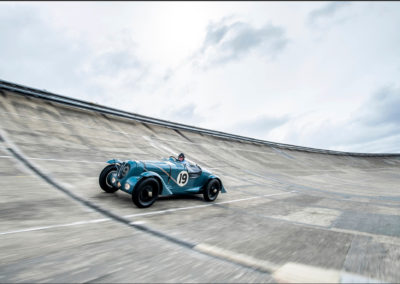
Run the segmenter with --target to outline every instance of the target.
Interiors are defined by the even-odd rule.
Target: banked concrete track
[[[0,85],[0,204],[0,282],[303,282],[400,282],[400,155],[368,155],[323,151],[267,142],[262,143],[208,134],[204,132],[126,118],[39,98],[25,92]],[[109,158],[158,159],[184,151],[188,158],[220,175],[228,191],[212,203],[203,202],[201,196],[162,198],[148,209],[139,209],[134,206],[129,195],[122,192],[107,195],[98,187],[98,175]]]

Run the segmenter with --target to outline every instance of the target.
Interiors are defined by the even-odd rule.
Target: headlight
[[[127,182],[124,187],[126,189],[124,190],[129,190],[130,188],[130,186]]]
[[[116,178],[114,177],[112,177],[111,182],[114,184],[116,182]]]

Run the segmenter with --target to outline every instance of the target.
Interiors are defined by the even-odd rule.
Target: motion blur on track
[[[3,90],[0,95],[0,188],[1,194],[0,253],[0,282],[274,282],[278,281],[289,282],[363,282],[375,280],[390,282],[400,282],[400,159],[398,155],[368,157],[305,152],[218,137],[153,125],[52,102]],[[124,157],[137,160],[157,160],[182,151],[190,159],[221,177],[230,194],[222,194],[212,203],[204,202],[203,197],[195,195],[161,197],[149,208],[143,210],[132,205],[131,196],[121,191],[110,193],[99,190],[99,175],[109,157]]]

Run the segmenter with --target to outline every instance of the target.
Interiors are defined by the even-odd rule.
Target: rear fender
[[[211,179],[216,179],[220,182],[221,188],[221,193],[225,193],[227,192],[223,185],[222,181],[221,180],[218,176],[214,175],[210,175],[209,177],[209,181]]]

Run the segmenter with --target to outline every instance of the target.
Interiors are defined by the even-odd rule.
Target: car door
[[[186,168],[189,174],[189,180],[187,186],[188,187],[192,188],[202,186],[202,181],[201,177],[202,175],[202,171],[200,167],[198,165],[194,164],[188,164],[187,163]]]
[[[169,182],[170,187],[172,192],[175,193],[180,193],[184,192],[187,184],[188,184],[189,180],[189,175],[185,166],[185,165],[179,162],[175,162],[173,167],[172,165],[171,170],[171,178]]]

